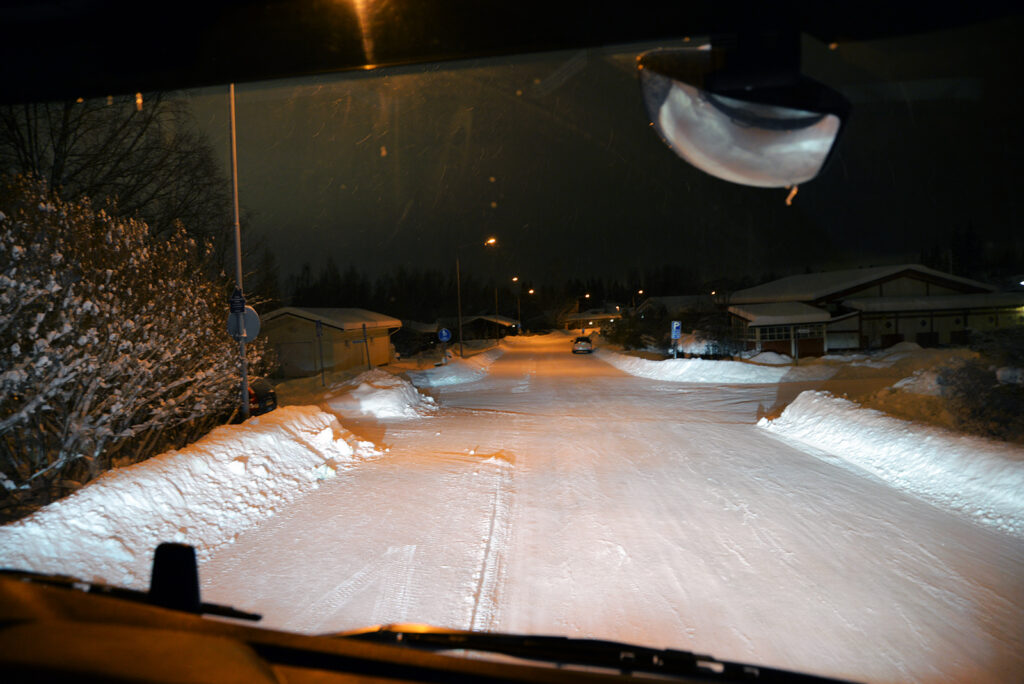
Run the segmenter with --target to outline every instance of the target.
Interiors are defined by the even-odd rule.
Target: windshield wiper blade
[[[337,634],[336,637],[407,646],[431,651],[468,650],[500,654],[553,664],[607,668],[624,674],[639,673],[675,676],[714,682],[745,682],[848,683],[844,680],[734,662],[717,660],[713,657],[675,649],[655,649],[614,641],[553,636],[537,636],[450,630],[417,625],[391,625],[360,632]]]
[[[258,621],[262,619],[261,615],[242,611],[229,606],[204,602],[200,602],[192,609],[164,605],[154,600],[148,592],[86,581],[68,575],[52,574],[5,568],[0,568],[0,575],[11,577],[23,581],[92,594],[98,594],[114,598],[152,605],[158,605],[176,610],[202,615],[211,615],[250,621]]]

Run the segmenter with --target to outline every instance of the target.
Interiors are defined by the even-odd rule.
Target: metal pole
[[[367,363],[368,370],[372,370],[372,364],[370,354],[370,350],[368,341],[367,330],[367,326],[363,322],[362,327],[364,347],[366,351]]]
[[[499,324],[498,320],[499,315],[498,306],[498,288],[496,284],[495,289],[495,314],[496,318],[495,323],[495,341],[497,346],[499,343]]]
[[[235,106],[235,89],[232,82],[229,86],[230,121],[232,170],[235,247],[236,273],[236,287],[240,295],[243,291],[243,280],[238,191],[237,150]],[[240,396],[240,412],[244,420],[249,417],[249,396],[246,350],[246,333],[244,323],[244,298],[243,301],[243,312],[239,314],[241,335],[239,341],[241,383]]]
[[[457,294],[458,327],[459,337],[460,358],[464,358],[463,339],[463,329],[461,303],[461,291],[460,268],[459,257],[457,252],[456,257]]]

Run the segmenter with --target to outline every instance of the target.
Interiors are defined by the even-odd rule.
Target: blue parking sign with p
[[[671,339],[681,339],[681,321],[671,321]]]

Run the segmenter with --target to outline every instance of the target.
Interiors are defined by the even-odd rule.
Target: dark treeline
[[[767,273],[761,278],[699,282],[691,271],[677,266],[667,265],[649,269],[635,269],[621,277],[598,277],[560,281],[523,279],[518,282],[497,283],[493,280],[463,273],[461,279],[462,312],[464,316],[498,313],[511,318],[521,317],[526,327],[551,327],[560,314],[575,310],[618,305],[632,306],[641,302],[645,297],[699,294],[713,289],[728,290],[747,287],[775,276]],[[372,279],[352,264],[341,269],[330,257],[317,273],[307,264],[288,281],[280,303],[306,307],[354,307],[370,309],[406,320],[429,322],[455,317],[457,312],[457,287],[455,273],[433,269],[409,269],[403,267]]]

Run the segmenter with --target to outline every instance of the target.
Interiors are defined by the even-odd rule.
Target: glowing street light
[[[633,302],[633,306],[632,307],[635,315],[636,309],[636,296],[639,295],[643,295],[644,293],[644,289],[640,289],[634,293],[632,298]]]

